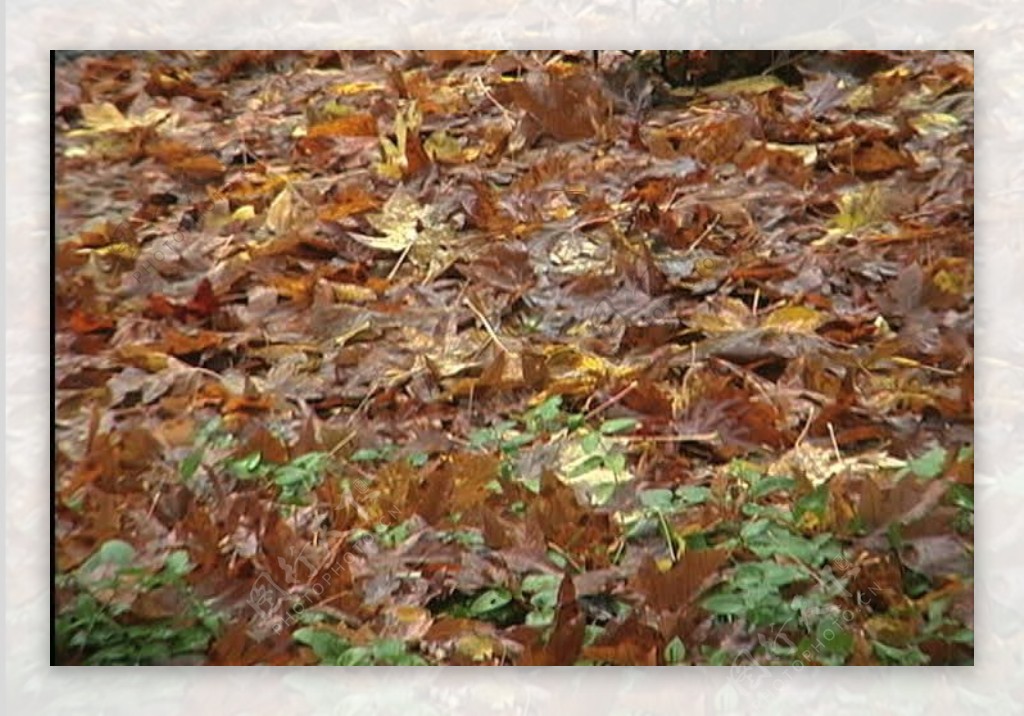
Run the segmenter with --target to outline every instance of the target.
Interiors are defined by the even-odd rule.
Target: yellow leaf
[[[232,220],[242,221],[246,221],[255,217],[256,215],[254,207],[251,205],[243,205],[234,211],[231,216]]]
[[[268,209],[264,226],[276,235],[282,235],[292,226],[295,216],[295,209],[293,195],[293,191],[290,186],[285,186],[273,201]]]
[[[818,159],[818,151],[816,145],[812,144],[784,144],[772,142],[765,142],[764,147],[770,150],[788,153],[794,155],[800,159],[805,166],[811,166],[815,165]]]
[[[84,104],[80,105],[85,128],[68,132],[68,136],[77,136],[108,132],[126,132],[142,127],[155,125],[168,117],[170,110],[154,108],[150,108],[142,116],[125,117],[112,103],[105,102],[98,104]]]
[[[769,314],[763,322],[763,326],[786,332],[808,333],[817,329],[824,321],[823,315],[811,307],[803,306],[785,306]]]
[[[349,235],[361,243],[375,249],[394,252],[401,252],[411,247],[418,237],[418,224],[425,215],[423,207],[407,192],[399,188],[386,201],[380,213],[368,214],[366,218],[373,228],[384,235],[377,237],[353,233]]]
[[[960,122],[958,118],[952,115],[943,113],[922,113],[909,120],[909,123],[916,132],[922,136],[929,135],[940,137],[945,136],[957,130],[960,126]]]
[[[169,363],[169,356],[165,353],[153,350],[143,345],[133,344],[126,344],[117,349],[118,356],[131,365],[151,373],[159,372],[167,368]]]
[[[471,634],[467,634],[459,637],[456,643],[456,651],[462,656],[470,659],[474,661],[481,661],[492,658],[495,650],[494,642],[491,638],[485,635]]]
[[[106,257],[111,256],[124,259],[133,259],[137,257],[139,253],[138,247],[134,245],[122,242],[111,244],[98,248],[89,248],[79,249],[77,253],[97,255]]]
[[[347,283],[332,283],[335,298],[338,302],[345,303],[365,303],[376,299],[377,295],[373,290],[366,287],[355,284]]]
[[[411,100],[399,107],[394,122],[394,132],[397,142],[391,142],[389,138],[382,135],[380,138],[382,154],[382,162],[376,164],[376,169],[382,176],[392,179],[402,179],[409,164],[407,154],[408,135],[419,131],[422,121],[422,115],[415,100]]]
[[[615,443],[607,437],[598,435],[591,451],[587,453],[582,440],[576,440],[564,442],[559,454],[557,475],[560,480],[585,494],[590,504],[600,506],[606,503],[613,495],[616,488],[619,484],[633,480],[635,476],[626,466],[617,471],[604,463],[598,464],[597,457],[611,455],[615,449]],[[588,466],[588,460],[594,464]]]
[[[783,81],[772,75],[756,75],[723,82],[703,89],[703,92],[710,97],[729,96],[740,94],[762,94],[785,86]]]
[[[382,91],[386,88],[379,83],[363,81],[357,81],[333,86],[329,89],[331,93],[340,96],[348,96],[370,92],[378,91]]]
[[[690,326],[707,334],[723,333],[743,330],[751,327],[752,316],[750,310],[746,304],[735,298],[727,297],[718,305],[712,305],[704,304],[695,311],[687,321]]]
[[[453,137],[442,130],[432,133],[424,143],[424,148],[428,155],[433,159],[440,162],[452,164],[459,163],[465,160],[462,148],[458,140]]]
[[[885,218],[887,200],[882,190],[876,185],[870,185],[865,188],[844,194],[839,201],[839,211],[832,219],[830,223],[836,229],[849,232],[874,224]]]

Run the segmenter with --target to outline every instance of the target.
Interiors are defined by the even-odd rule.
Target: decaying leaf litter
[[[784,78],[745,69],[728,74],[729,53],[670,53],[659,73],[648,54],[590,53],[468,52],[238,52],[116,53],[58,65],[56,90],[56,659],[62,663],[359,664],[960,664],[973,661],[973,56],[957,52],[825,52],[794,57]]]

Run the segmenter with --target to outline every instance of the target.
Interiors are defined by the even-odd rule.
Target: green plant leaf
[[[816,630],[817,642],[828,652],[833,655],[844,657],[852,653],[854,645],[854,639],[852,634],[846,630],[834,620],[826,620],[819,624]]]
[[[712,613],[718,615],[734,616],[744,614],[747,609],[746,603],[741,595],[730,593],[721,593],[704,598],[701,603],[702,607]]]
[[[616,418],[604,422],[600,427],[600,433],[604,435],[611,435],[634,430],[638,426],[638,421],[632,418]]]
[[[767,477],[756,480],[750,489],[749,493],[750,499],[756,500],[774,492],[783,491],[789,492],[795,488],[795,481],[792,477],[779,476],[777,477]]]
[[[260,452],[253,452],[237,462],[238,465],[249,472],[255,471],[260,465],[262,461],[262,456]]]
[[[605,463],[605,457],[601,455],[591,455],[573,467],[568,474],[568,478],[576,478],[602,467]]]
[[[321,628],[311,627],[303,627],[293,632],[292,637],[296,642],[311,647],[321,662],[335,663],[349,648],[349,642],[336,633]]]
[[[88,569],[104,564],[108,564],[123,567],[130,566],[135,558],[135,549],[129,544],[123,540],[113,539],[103,543],[99,549],[82,565]]]
[[[512,601],[512,595],[508,590],[502,589],[491,589],[486,591],[477,597],[470,606],[469,611],[471,615],[476,616],[482,615],[500,608]]]
[[[582,451],[586,454],[594,454],[601,446],[601,434],[594,432],[589,432],[581,438],[580,444]]]
[[[684,486],[676,488],[675,493],[678,500],[685,505],[697,505],[706,502],[711,496],[711,492],[710,488],[703,486]]]
[[[373,657],[372,650],[367,647],[352,647],[340,655],[334,662],[340,666],[368,666],[373,665]]]
[[[625,470],[626,466],[626,457],[624,453],[616,452],[606,456],[604,461],[605,467],[613,471],[617,476],[622,474]]]
[[[370,462],[385,459],[385,453],[382,449],[368,448],[356,450],[348,459],[353,462]]]
[[[908,464],[908,468],[917,476],[928,479],[932,479],[941,475],[946,463],[947,457],[947,451],[943,448],[937,446],[923,454],[912,460]]]
[[[950,504],[964,510],[974,512],[974,494],[972,489],[965,485],[959,484],[952,484],[947,492],[947,499]]]
[[[555,395],[548,398],[545,402],[528,412],[527,419],[535,418],[545,423],[554,423],[560,415],[563,399],[561,395]]]
[[[180,466],[180,474],[185,481],[191,480],[194,476],[201,462],[205,452],[205,448],[197,448],[188,455],[182,462]]]
[[[639,493],[638,497],[641,504],[645,507],[651,509],[656,509],[668,512],[673,509],[674,494],[672,490],[662,488],[658,489],[645,490]]]
[[[536,439],[537,435],[531,432],[525,432],[518,434],[509,436],[503,439],[501,443],[501,449],[506,452],[512,452],[532,442]]]
[[[902,648],[895,647],[876,641],[872,641],[872,647],[876,654],[883,660],[899,665],[924,665],[928,663],[928,657],[916,647]]]
[[[475,449],[479,449],[491,444],[497,442],[497,434],[492,428],[477,429],[470,433],[469,438],[470,446]]]
[[[401,657],[406,654],[406,649],[405,645],[402,641],[395,639],[383,639],[374,643],[372,647],[372,652],[375,660],[382,661],[393,661]]]
[[[530,574],[523,578],[520,588],[522,592],[529,594],[545,591],[553,590],[557,591],[561,581],[561,576],[553,574]]]
[[[182,577],[186,575],[194,568],[190,562],[188,552],[184,550],[180,550],[170,553],[164,562],[164,569],[176,577]]]
[[[686,652],[685,645],[677,635],[667,644],[664,650],[664,655],[666,664],[671,665],[681,664],[685,658]]]
[[[820,519],[824,518],[828,502],[829,494],[828,483],[819,486],[811,492],[798,500],[794,506],[794,515],[798,521],[805,513],[810,513],[816,516]]]

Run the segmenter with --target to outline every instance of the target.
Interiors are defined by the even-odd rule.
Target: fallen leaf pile
[[[973,661],[973,55],[960,52],[825,52],[788,55],[782,78],[723,76],[728,53],[666,53],[666,76],[645,69],[646,55],[539,52],[181,52],[116,53],[59,64],[56,83],[56,625],[61,663],[348,664],[961,664]]]

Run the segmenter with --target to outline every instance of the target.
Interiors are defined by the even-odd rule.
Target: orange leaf
[[[188,180],[202,183],[221,181],[227,169],[214,155],[197,155],[182,159],[173,163],[171,167],[173,171]]]
[[[68,322],[68,327],[74,332],[80,335],[92,333],[102,332],[113,330],[115,326],[114,321],[107,317],[100,317],[88,315],[80,309],[75,309],[72,314]]]
[[[380,202],[361,186],[355,185],[349,185],[340,191],[332,203],[320,208],[319,217],[321,221],[340,221],[350,216],[362,213],[380,207]]]
[[[913,167],[915,163],[909,156],[899,150],[895,149],[880,141],[876,141],[859,146],[852,159],[852,164],[855,171],[859,173],[870,174],[879,174],[888,173],[900,169]]]
[[[311,138],[322,137],[347,136],[365,136],[376,137],[378,133],[377,119],[369,114],[353,114],[312,126],[309,130],[307,136]]]

